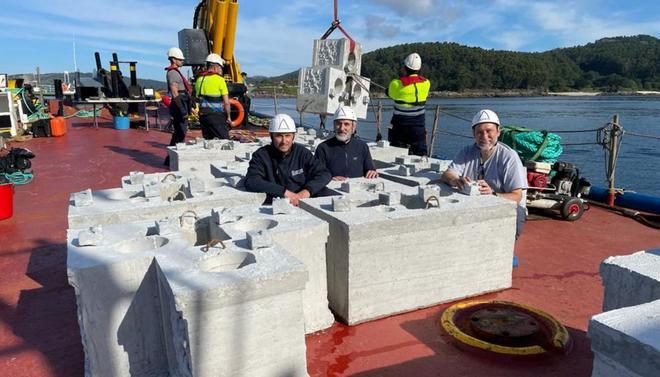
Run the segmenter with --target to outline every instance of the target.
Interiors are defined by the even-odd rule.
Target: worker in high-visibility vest
[[[392,146],[408,148],[410,154],[422,156],[428,155],[426,139],[425,116],[425,106],[430,87],[430,81],[419,74],[422,62],[419,54],[413,53],[405,58],[403,67],[404,75],[391,81],[387,90],[388,97],[394,100],[394,106],[393,115],[388,132],[388,140]]]
[[[230,117],[231,115],[227,84],[222,76],[222,66],[225,64],[223,60],[218,54],[212,53],[206,57],[207,71],[200,73],[195,82],[195,89],[196,97],[200,107],[200,122],[204,139],[229,139],[229,131],[228,126],[234,125]]]

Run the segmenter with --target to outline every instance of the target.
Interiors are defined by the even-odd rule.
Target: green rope
[[[10,183],[17,185],[24,185],[29,183],[33,180],[34,176],[32,173],[16,172],[9,174],[5,173],[4,176]]]
[[[74,117],[83,118],[91,118],[95,116],[94,111],[86,110],[79,110],[74,113],[74,114],[63,117],[66,119]],[[102,109],[98,109],[97,111],[96,109],[96,116],[99,117]]]

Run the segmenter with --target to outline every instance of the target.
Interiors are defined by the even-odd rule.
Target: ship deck
[[[593,358],[586,332],[590,317],[601,311],[603,292],[598,271],[600,262],[607,257],[660,246],[660,232],[616,214],[592,207],[580,221],[569,222],[548,218],[528,222],[515,250],[521,264],[513,271],[513,286],[509,289],[478,297],[484,299],[509,300],[539,308],[553,315],[567,327],[575,345],[569,354],[520,359],[498,358],[457,347],[441,329],[437,322],[448,303],[385,318],[354,326],[346,326],[336,322],[330,329],[306,337],[309,376],[590,376]],[[0,222],[0,376],[84,376],[84,363],[73,288],[68,285],[66,273],[66,231],[69,194],[89,188],[96,190],[119,186],[120,177],[130,171],[160,172],[166,170],[162,163],[170,134],[153,129],[148,132],[141,130],[115,131],[105,120],[97,130],[87,120],[69,123],[68,132],[64,137],[35,139],[11,145],[30,149],[38,156],[32,161],[36,179],[30,184],[16,187],[14,198],[14,217]]]

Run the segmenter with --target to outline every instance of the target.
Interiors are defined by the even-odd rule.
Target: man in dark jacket
[[[297,206],[300,200],[314,196],[322,191],[331,179],[330,173],[313,156],[305,147],[294,142],[296,129],[295,123],[289,115],[283,114],[278,114],[271,121],[269,129],[272,144],[259,148],[253,155],[245,179],[245,186],[248,191],[255,192],[263,192],[267,194],[266,204],[271,204],[274,197],[282,197],[289,198],[292,204]]]
[[[333,180],[343,181],[349,178],[363,177],[370,178],[377,178],[378,176],[368,147],[365,142],[354,136],[357,125],[357,119],[354,110],[347,106],[340,106],[335,114],[334,123],[335,137],[327,140],[319,145],[315,155],[318,160],[330,171]]]

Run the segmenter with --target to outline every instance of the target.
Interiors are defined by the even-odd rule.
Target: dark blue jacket
[[[362,177],[370,170],[376,170],[368,147],[366,143],[360,139],[352,137],[348,143],[341,142],[334,137],[325,141],[319,145],[316,151],[315,156],[320,162],[324,166],[329,170],[332,176],[341,176],[351,178]]]
[[[304,189],[308,190],[312,196],[322,191],[332,178],[329,172],[313,157],[312,153],[300,144],[293,143],[291,150],[285,157],[281,152],[271,145],[264,146],[254,152],[250,161],[245,180],[246,191],[257,192],[263,192],[267,194],[266,204],[272,202],[272,197],[283,197],[286,189],[296,193]]]

